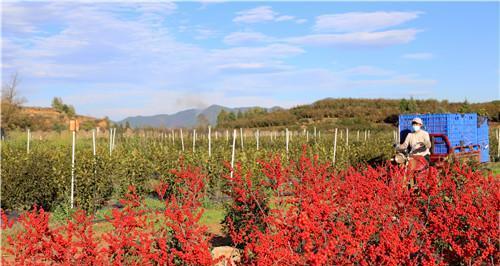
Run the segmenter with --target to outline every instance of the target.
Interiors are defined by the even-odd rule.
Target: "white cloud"
[[[269,22],[274,21],[278,22],[285,21],[295,21],[299,23],[303,23],[303,19],[298,19],[293,16],[289,15],[282,15],[277,12],[273,11],[272,7],[268,6],[260,6],[255,8],[237,12],[237,16],[233,20],[234,22],[241,23],[252,23]]]
[[[373,66],[363,65],[359,66],[343,70],[344,71],[338,72],[341,74],[351,76],[349,75],[360,76],[386,76],[391,75],[396,73],[394,71],[381,68]]]
[[[334,46],[338,45],[353,46],[384,46],[402,44],[408,43],[414,40],[419,30],[413,29],[405,29],[401,30],[392,30],[377,32],[357,32],[351,33],[329,34],[314,34],[289,38],[286,41],[293,44],[320,46]]]
[[[234,32],[224,37],[224,43],[228,44],[229,45],[253,44],[258,43],[271,41],[273,38],[271,38],[271,37],[258,32]]]
[[[295,17],[294,16],[284,15],[282,16],[275,17],[277,18],[274,20],[279,21],[286,21],[295,19]]]
[[[218,60],[245,60],[252,59],[250,60],[263,59],[269,59],[284,58],[294,56],[306,52],[301,48],[295,46],[284,44],[271,44],[271,45],[256,47],[238,47],[226,49],[219,49],[213,50],[210,54],[211,58],[215,58]]]
[[[302,24],[307,22],[307,19],[297,19],[295,22],[298,24]]]
[[[162,2],[152,2],[144,3],[138,2],[133,4],[137,9],[137,11],[139,11],[143,13],[152,13],[162,15],[168,15],[172,13],[177,9],[177,5],[173,2],[166,1]]]
[[[420,60],[428,60],[433,58],[435,56],[431,53],[426,52],[423,52],[419,53],[411,53],[405,54],[401,57],[405,59]]]
[[[314,28],[316,31],[325,32],[370,32],[402,24],[403,23],[417,18],[422,12],[391,12],[382,11],[378,12],[354,12],[338,14],[332,14],[317,16]]]
[[[251,23],[256,23],[261,22],[272,21],[274,20],[277,13],[273,11],[271,7],[269,6],[261,6],[255,8],[243,11],[237,12],[237,16],[233,19],[234,22]]]
[[[196,34],[195,39],[200,40],[208,39],[214,37],[217,33],[217,31],[204,27],[203,27],[200,26],[195,29]]]
[[[264,73],[271,73],[275,72],[288,71],[294,69],[291,66],[284,64],[280,61],[268,61],[266,62],[261,62],[239,63],[235,63],[225,64],[217,66],[217,68],[221,74],[243,74]]]
[[[296,56],[301,55],[307,51],[296,44],[316,44],[303,37],[279,40],[260,33],[244,32],[229,35],[223,40],[232,45],[258,42],[262,45],[211,49],[179,41],[166,26],[150,22],[150,18],[135,20],[116,11],[120,6],[113,6],[111,11],[98,4],[85,4],[57,5],[42,3],[32,6],[22,3],[17,14],[25,14],[16,18],[23,27],[12,27],[5,29],[7,34],[3,36],[2,70],[18,70],[24,81],[23,86],[35,89],[29,96],[30,103],[49,103],[52,97],[61,96],[76,107],[79,112],[99,116],[109,115],[113,119],[120,119],[131,115],[169,113],[192,107],[201,101],[209,104],[216,103],[230,106],[275,105],[289,106],[296,103],[290,95],[314,89],[311,97],[352,95],[353,90],[392,87],[403,89],[426,88],[434,84],[423,78],[411,76],[404,77],[373,66],[361,66],[345,70],[335,71],[319,68],[298,68],[286,61]],[[359,36],[337,34],[333,39],[333,44],[356,44],[367,42],[372,45],[401,43],[410,39],[401,38],[401,34],[382,32],[375,35]],[[61,27],[56,31],[39,34],[26,34],[26,29],[39,32],[48,21]],[[42,14],[46,19],[35,18],[34,14]],[[304,102],[315,100],[297,96]],[[183,101],[184,97],[189,97],[189,101]],[[331,38],[326,44],[332,44]]]

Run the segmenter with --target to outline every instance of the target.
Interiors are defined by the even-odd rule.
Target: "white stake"
[[[115,147],[116,135],[116,128],[114,128],[113,131],[113,146],[112,144],[113,151]]]
[[[244,149],[244,140],[242,128],[240,128],[240,132],[241,146],[242,152]]]
[[[365,143],[367,139],[367,130],[365,130],[364,139]]]
[[[236,135],[236,129],[234,129],[233,132],[232,150],[231,161],[231,171],[230,176],[232,180],[233,177],[235,156],[235,151]]]
[[[183,132],[181,128],[180,130],[180,134],[181,142],[182,150],[184,153],[185,149],[183,136]]]
[[[92,137],[93,151],[93,155],[95,158],[96,154],[96,132],[94,128],[92,131]]]
[[[359,141],[359,138],[360,134],[358,133],[360,133],[358,129],[357,132],[357,136],[356,141]]]
[[[346,130],[346,146],[349,147],[349,131],[347,127]]]
[[[256,147],[258,151],[259,149],[259,141],[260,133],[258,129],[257,128],[256,135]]]
[[[338,130],[339,129],[335,128],[334,139],[334,146],[333,157],[332,161],[334,165],[336,161],[336,157],[337,141],[337,136]]]
[[[74,207],[74,193],[75,179],[74,175],[75,169],[75,153],[76,131],[72,131],[72,152],[71,171],[71,193],[70,197],[71,209],[75,208]]]
[[[196,138],[196,129],[193,129],[193,154],[195,152]]]
[[[113,132],[112,128],[109,128],[109,153],[111,157],[112,151],[112,130]]]
[[[306,141],[309,142],[309,133],[310,132],[306,131]]]
[[[28,127],[27,132],[27,152],[29,155],[30,151],[30,130]]]
[[[211,128],[209,125],[208,130],[208,152],[210,158],[211,156]]]
[[[286,153],[288,157],[289,145],[289,132],[287,127],[286,130]]]
[[[226,131],[226,142],[230,143],[229,142],[229,133],[227,129]]]
[[[497,157],[500,157],[500,128],[498,129],[497,130]]]

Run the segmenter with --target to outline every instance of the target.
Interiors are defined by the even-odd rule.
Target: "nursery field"
[[[472,264],[495,265],[500,261],[498,217],[500,210],[500,189],[498,163],[483,165],[466,165],[452,164],[442,169],[431,168],[421,173],[409,173],[403,168],[391,166],[386,163],[393,153],[392,145],[398,138],[394,131],[351,131],[341,129],[328,131],[211,131],[209,136],[206,130],[184,132],[159,130],[97,134],[94,142],[91,133],[79,132],[76,136],[74,161],[72,157],[72,136],[68,133],[45,135],[32,133],[28,144],[25,131],[10,135],[2,144],[1,154],[2,158],[2,261],[8,265],[57,264],[62,265],[208,265],[229,263],[247,265],[260,265],[415,264]],[[231,256],[220,257],[214,252],[217,246],[231,247]],[[492,132],[490,147],[494,161],[498,143]],[[72,176],[74,181],[74,209],[70,206]]]

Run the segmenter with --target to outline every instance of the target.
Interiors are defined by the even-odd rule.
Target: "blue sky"
[[[106,115],[113,119],[121,119],[127,116],[171,113],[188,108],[196,108],[217,104],[233,107],[242,106],[278,106],[288,107],[330,97],[391,98],[415,97],[477,102],[499,99],[500,56],[499,51],[499,3],[447,3],[279,2],[210,2],[136,3],[90,3],[18,2],[2,3],[2,79],[4,83],[14,71],[21,77],[20,92],[28,101],[28,105],[49,106],[52,98],[57,95],[76,107],[78,113],[102,117]]]

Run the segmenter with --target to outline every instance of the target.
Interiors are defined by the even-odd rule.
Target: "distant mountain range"
[[[128,117],[116,123],[125,125],[127,121],[132,128],[151,127],[164,127],[168,128],[170,127],[174,128],[184,127],[188,128],[197,126],[198,122],[198,117],[201,113],[207,118],[210,125],[216,125],[217,117],[222,110],[235,113],[240,112],[244,112],[254,107],[245,107],[231,108],[218,105],[212,105],[204,109],[189,109],[172,114],[161,114],[149,116],[140,116]],[[280,107],[273,107],[271,108],[263,108],[269,111],[280,109]]]

